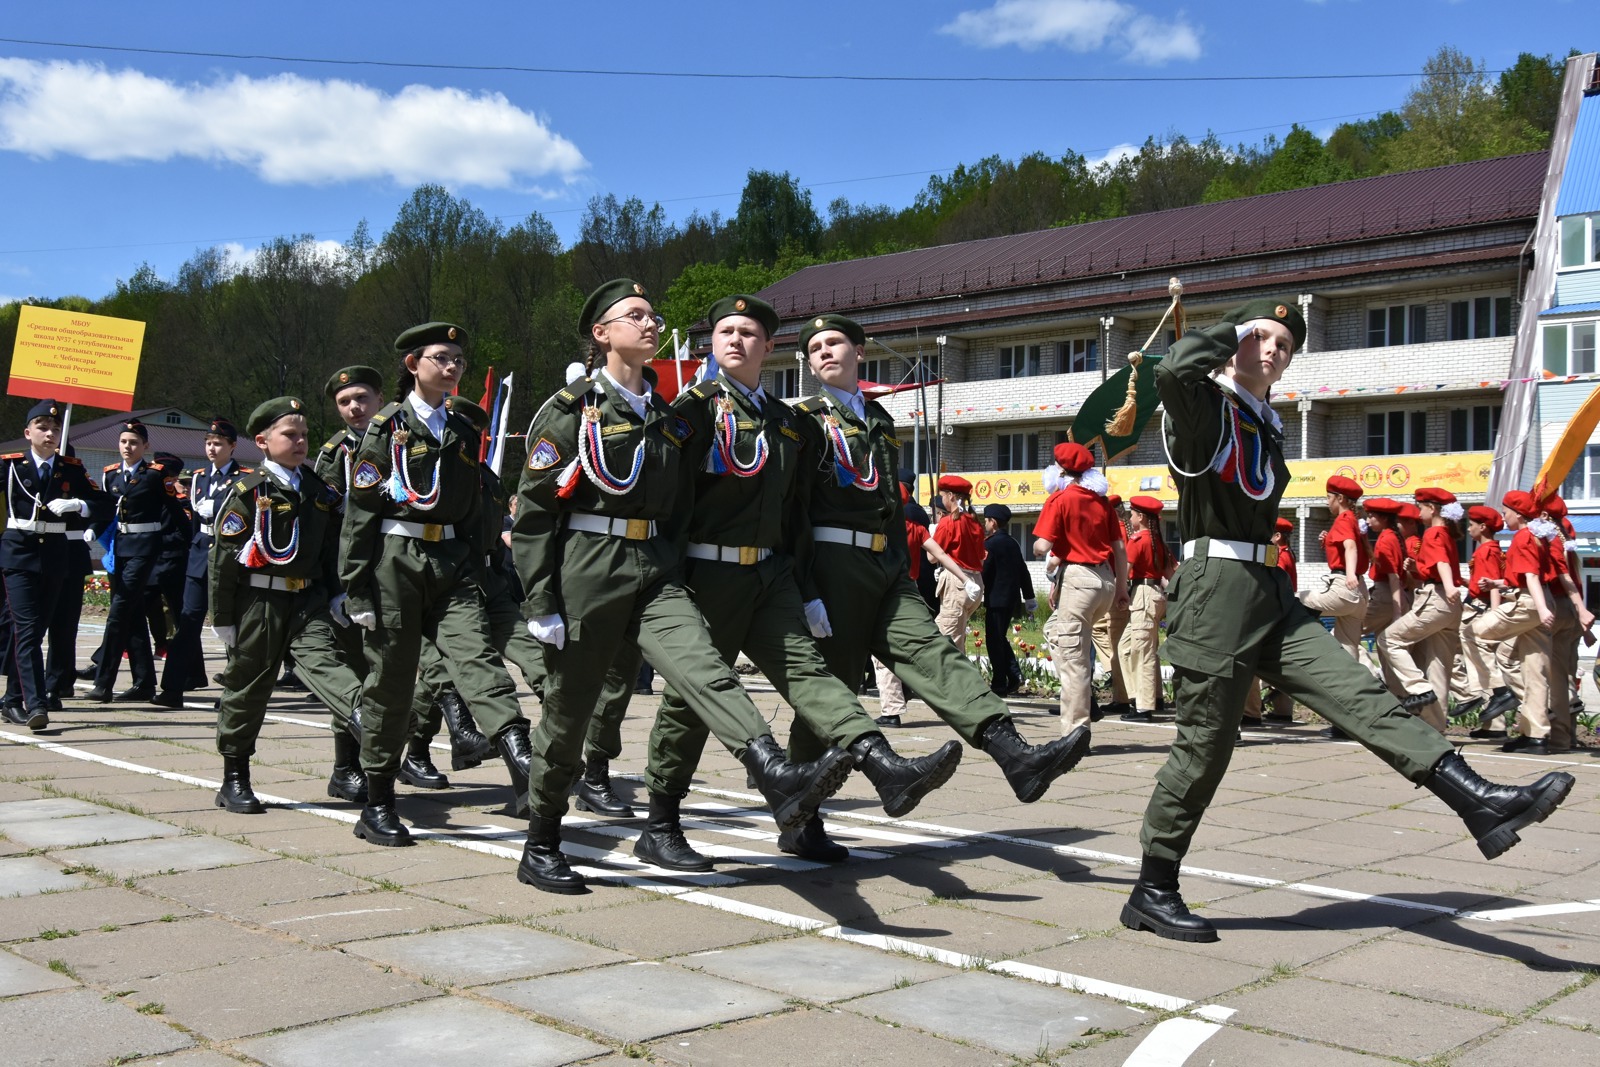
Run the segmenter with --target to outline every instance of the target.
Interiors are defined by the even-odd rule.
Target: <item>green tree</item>
[[[792,174],[750,169],[732,225],[738,260],[772,265],[787,248],[808,254],[816,252],[822,227],[808,190],[802,189]]]
[[[1348,164],[1330,155],[1321,141],[1312,133],[1296,123],[1280,147],[1268,158],[1255,191],[1260,194],[1300,188],[1348,179],[1355,176]]]
[[[1489,87],[1481,65],[1451,46],[1444,46],[1424,64],[1424,80],[1410,91],[1400,113],[1408,128],[1386,145],[1382,154],[1385,171],[1409,170],[1475,160],[1543,148],[1549,138],[1523,120],[1507,114]]]
[[[1396,111],[1386,111],[1377,116],[1355,122],[1347,122],[1336,127],[1325,145],[1329,156],[1347,166],[1355,178],[1379,172],[1383,165],[1382,156],[1388,144],[1406,131],[1405,120]]]
[[[1519,55],[1515,64],[1500,74],[1497,85],[1497,93],[1503,110],[1506,115],[1546,134],[1553,133],[1558,114],[1565,63],[1550,55],[1538,56],[1524,52]]]
[[[742,293],[753,294],[793,272],[758,263],[743,262],[735,266],[719,263],[698,263],[686,267],[668,287],[664,295],[655,305],[658,311],[666,320],[668,330],[678,329],[682,334],[704,319],[712,303],[725,296]]]

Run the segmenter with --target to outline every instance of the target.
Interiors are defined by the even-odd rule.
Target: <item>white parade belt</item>
[[[129,535],[158,532],[162,527],[162,522],[127,523],[118,521],[118,533]]]
[[[772,550],[753,546],[728,546],[700,543],[691,543],[687,546],[686,553],[689,558],[738,564],[748,566],[761,562],[772,555]]]
[[[249,579],[249,585],[253,587],[282,591],[298,592],[310,585],[310,579],[264,575],[260,574],[250,574]]]
[[[812,530],[815,541],[842,544],[865,549],[877,553],[882,553],[886,547],[886,536],[881,533],[872,534],[843,528],[831,527],[816,527]]]
[[[42,534],[63,534],[67,532],[67,525],[62,522],[50,522],[8,517],[7,528]]]
[[[568,515],[567,524],[570,529],[619,537],[629,540],[645,540],[655,536],[657,527],[653,520],[617,518],[598,514],[577,512]]]
[[[1271,544],[1266,545],[1207,537],[1205,553],[1208,558],[1219,558],[1259,564],[1269,567],[1277,567],[1279,547]],[[1197,554],[1197,547],[1201,539],[1186,541],[1182,546],[1183,558],[1188,559]]]
[[[381,522],[381,533],[433,542],[453,539],[456,535],[454,527],[450,525],[411,522],[397,519],[386,519]]]

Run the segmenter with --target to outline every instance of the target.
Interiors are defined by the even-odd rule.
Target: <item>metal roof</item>
[[[178,408],[160,407],[117,414],[71,425],[68,435],[69,443],[79,452],[98,451],[116,453],[123,423],[135,417],[145,422],[149,435],[148,454],[153,456],[158,452],[168,452],[185,460],[186,470],[205,462],[204,443],[206,423],[201,422],[198,428],[169,425],[153,417],[170,412],[187,413]],[[262,456],[253,439],[241,432],[234,453],[236,460],[248,464],[260,463]],[[14,451],[26,447],[25,438],[0,445],[0,451]],[[191,421],[200,422],[189,415]]]
[[[1146,270],[1169,269],[1185,264],[1536,217],[1549,154],[1537,152],[1337,183],[1020,234],[807,267],[761,291],[761,295],[784,317],[876,307]]]
[[[1539,317],[1555,316],[1576,313],[1587,313],[1600,311],[1600,302],[1581,303],[1557,306],[1549,308],[1539,313]]]
[[[1600,212],[1600,95],[1586,95],[1581,100],[1556,204],[1555,215],[1559,217]]]

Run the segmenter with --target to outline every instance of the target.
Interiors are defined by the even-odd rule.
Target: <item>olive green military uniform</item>
[[[315,473],[339,495],[336,508],[338,526],[342,526],[348,498],[350,473],[354,465],[354,457],[361,440],[360,436],[347,427],[342,427],[318,450],[314,462]],[[335,625],[333,638],[336,650],[348,667],[359,677],[366,677],[367,665],[362,645],[363,629],[354,625]],[[337,528],[334,536],[337,541],[338,533]]]
[[[878,730],[849,689],[827,668],[806,626],[803,604],[786,543],[789,534],[805,521],[798,494],[801,466],[817,460],[817,449],[804,449],[797,415],[780,400],[768,397],[760,403],[724,374],[685,391],[672,406],[692,430],[682,454],[694,480],[677,514],[673,538],[686,547],[685,582],[706,619],[717,654],[730,668],[743,650],[805,724],[808,736],[842,747]],[[650,790],[670,797],[687,793],[709,731],[670,685],[664,696],[651,735],[646,779]],[[719,436],[727,433],[727,415],[733,419],[732,441],[725,443]],[[744,477],[737,471],[753,467],[764,453],[764,464]],[[706,469],[713,461],[724,470]]]
[[[807,519],[795,526],[797,575],[804,600],[822,599],[833,633],[817,642],[830,671],[848,685],[863,676],[869,655],[876,657],[922,699],[971,746],[980,748],[986,726],[1009,713],[1005,702],[991,691],[979,669],[936,627],[926,603],[909,577],[904,515],[896,476],[899,446],[892,418],[875,402],[865,401],[863,418],[827,392],[795,405],[807,449],[799,497]],[[828,743],[797,717],[790,741],[791,760],[812,760]],[[829,429],[838,428],[858,477],[844,485]]]
[[[218,751],[227,758],[251,757],[285,652],[294,653],[297,673],[344,729],[363,688],[360,679],[334,650],[334,626],[328,608],[331,591],[337,591],[337,493],[306,467],[300,468],[298,490],[262,469],[236,479],[214,517],[215,536],[210,553],[210,606],[214,626],[235,628],[237,642],[222,673],[223,685],[217,725]],[[262,508],[271,511],[264,530],[257,532],[257,517]]]
[[[641,418],[601,372],[563,388],[541,408],[530,429],[513,533],[513,553],[525,591],[524,614],[530,621],[558,614],[565,624],[564,647],[545,646],[547,675],[543,713],[531,739],[530,806],[533,817],[557,818],[567,810],[567,795],[578,768],[583,740],[608,676],[637,663],[640,650],[730,751],[741,757],[749,742],[770,733],[733,671],[716,654],[702,617],[682,585],[678,551],[663,527],[683,498],[682,450],[695,431],[652,392]],[[580,434],[589,437],[588,468],[580,466]]]
[[[1159,364],[1154,379],[1167,415],[1167,442],[1179,479],[1178,521],[1186,539],[1185,558],[1170,581],[1166,654],[1175,671],[1177,734],[1148,804],[1141,839],[1145,855],[1169,862],[1181,860],[1231,758],[1247,689],[1256,675],[1320,714],[1414,782],[1422,783],[1451,746],[1436,732],[1403,710],[1393,696],[1345,652],[1296,596],[1284,571],[1274,565],[1223,557],[1226,546],[1211,546],[1212,539],[1256,545],[1263,561],[1289,478],[1280,435],[1210,377],[1238,348],[1236,324],[1228,321],[1183,337]],[[1241,447],[1224,457],[1221,430],[1225,415],[1238,422]],[[1279,304],[1277,318],[1286,319],[1292,311]]]
[[[514,685],[488,635],[478,578],[482,569],[481,498],[477,457],[479,432],[468,418],[451,410],[452,398],[447,397],[443,440],[436,439],[409,400],[389,404],[373,418],[354,457],[341,542],[340,577],[349,596],[349,614],[376,613],[377,628],[361,635],[368,668],[363,695],[362,768],[370,774],[394,775],[409,731],[418,660],[425,640],[438,646],[481,722],[503,724],[519,715]]]

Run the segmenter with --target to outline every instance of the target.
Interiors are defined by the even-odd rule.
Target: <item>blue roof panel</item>
[[[1567,314],[1581,313],[1600,312],[1600,302],[1583,303],[1564,305],[1552,307],[1539,313],[1539,317],[1549,317]]]
[[[1600,94],[1582,97],[1554,213],[1559,217],[1600,212]]]

